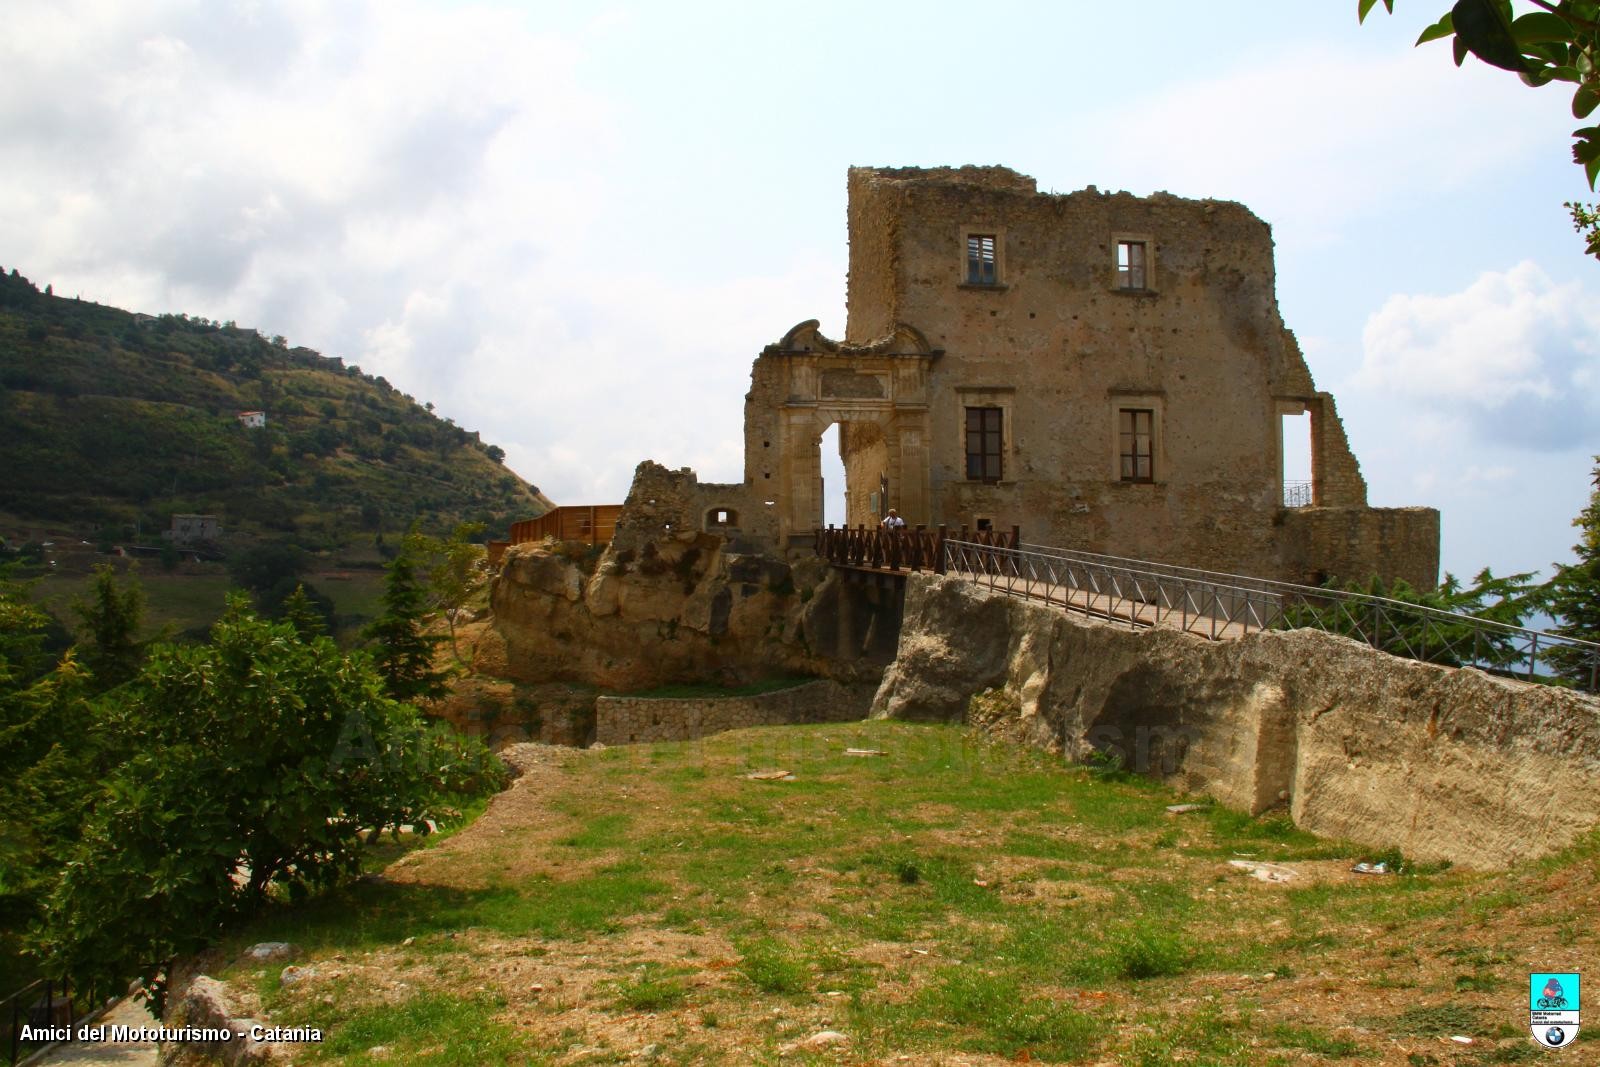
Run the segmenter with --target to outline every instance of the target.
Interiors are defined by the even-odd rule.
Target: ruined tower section
[[[913,471],[902,452],[887,500],[912,523],[1021,526],[1030,542],[1299,581],[1380,574],[1431,587],[1437,578],[1438,514],[1430,508],[1375,509],[1367,506],[1366,487],[1329,393],[1319,391],[1277,307],[1270,227],[1237,203],[1097,192],[1039,195],[1032,179],[996,166],[931,169],[853,168],[849,176],[850,279],[846,352],[898,330],[912,329],[939,358],[925,360],[925,405],[918,431],[926,472]],[[1297,412],[1311,416],[1312,493],[1302,506],[1285,506],[1280,416]]]

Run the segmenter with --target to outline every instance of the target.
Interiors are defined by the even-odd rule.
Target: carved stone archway
[[[828,426],[839,423],[851,494],[851,522],[865,521],[865,490],[855,482],[870,476],[875,489],[878,473],[888,476],[891,503],[910,524],[928,522],[931,504],[928,420],[928,370],[939,354],[916,328],[902,324],[886,337],[864,344],[837,342],[822,335],[814,319],[795,326],[756,360],[746,407],[746,467],[749,484],[769,494],[778,513],[780,542],[786,546],[808,538],[823,518],[820,440]]]

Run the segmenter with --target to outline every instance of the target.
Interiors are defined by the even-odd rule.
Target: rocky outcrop
[[[162,1043],[159,1062],[176,1067],[191,1064],[221,1064],[229,1067],[286,1062],[284,1050],[274,1043],[252,1035],[268,1029],[255,1018],[240,1014],[234,1005],[231,991],[225,983],[204,975],[197,975],[187,986],[164,1024],[170,1029],[192,1028],[231,1033],[231,1038],[212,1042],[188,1041]]]
[[[898,598],[889,591],[860,586],[846,589],[820,560],[804,560],[792,563],[755,553],[733,551],[730,541],[714,533],[668,531],[635,547],[599,549],[567,542],[516,545],[508,550],[491,588],[492,631],[480,634],[474,650],[475,670],[518,683],[570,682],[621,692],[686,681],[739,685],[782,674],[816,675],[847,682],[876,681],[893,654],[898,621]]]
[[[1583,694],[1391,657],[1351,640],[1309,630],[1261,633],[1236,641],[1212,642],[1170,630],[1129,631],[980,589],[958,579],[914,575],[909,580],[897,658],[874,699],[874,716],[963,721],[1080,759],[1095,749],[1120,756],[1130,767],[1254,813],[1285,804],[1297,825],[1316,833],[1476,868],[1495,868],[1564,847],[1600,822],[1600,700]]]

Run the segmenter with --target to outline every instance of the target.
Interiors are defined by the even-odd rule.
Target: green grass
[[[512,1012],[552,1048],[597,1047],[582,1014],[654,1018],[651,1042],[698,1057],[667,1062],[778,1063],[783,1046],[821,1028],[843,1029],[862,1060],[931,1059],[957,1051],[1039,1062],[1244,1065],[1351,1059],[1392,1041],[1481,1032],[1486,1012],[1505,995],[1510,951],[1466,935],[1468,921],[1503,898],[1528,899],[1526,881],[1447,871],[1281,887],[1257,886],[1223,862],[1237,851],[1292,864],[1361,856],[1361,849],[1305,835],[1279,816],[1256,819],[1217,807],[1177,817],[1163,811],[1177,795],[1151,782],[1093,775],[1040,753],[978,743],[955,728],[872,722],[737,732],[690,744],[613,748],[574,760],[524,832],[492,833],[504,863],[485,862],[475,879],[453,879],[451,863],[417,866],[414,880],[362,885],[260,921],[248,938],[293,940],[315,959],[411,944],[403,955],[466,990],[486,944],[494,961],[547,953],[597,973],[590,998]],[[1292,988],[1321,1005],[1333,981],[1367,1035],[1345,1036],[1336,1023],[1257,1003],[1264,992]],[[1381,982],[1406,983],[1415,1008],[1360,1017],[1361,997]],[[1442,920],[1464,933],[1456,939],[1413,938],[1414,924]],[[792,783],[747,781],[746,771],[774,765],[794,771]],[[582,1062],[624,1062],[631,1052],[611,1047]],[[846,758],[845,748],[884,749],[883,757]]]
[[[494,1017],[504,1003],[491,996],[461,997],[429,991],[395,1005],[357,1007],[347,1012],[336,1006],[321,1006],[313,1013],[302,1007],[291,1012],[287,1022],[324,1028],[324,1041],[320,1044],[301,1044],[296,1049],[308,1050],[311,1062],[334,1058],[353,1063],[382,1062],[416,1064],[431,1067],[470,1067],[502,1064],[535,1065],[549,1062],[524,1035]],[[371,1049],[387,1050],[373,1055]]]
[[[615,983],[614,988],[616,998],[614,1006],[620,1010],[654,1012],[676,1009],[684,1005],[688,998],[689,990],[682,978],[655,964],[644,966],[631,978]]]
[[[744,946],[739,969],[754,987],[764,993],[786,995],[803,993],[810,987],[810,973],[803,956],[796,947],[768,937]]]
[[[1335,1059],[1356,1057],[1361,1051],[1361,1046],[1353,1040],[1335,1037],[1315,1028],[1302,1026],[1280,1025],[1272,1028],[1271,1035],[1274,1040],[1287,1047],[1304,1050],[1322,1056]]]

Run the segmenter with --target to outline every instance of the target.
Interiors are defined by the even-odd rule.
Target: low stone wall
[[[821,680],[782,690],[745,697],[703,698],[657,698],[602,696],[596,700],[596,740],[607,745],[647,742],[691,740],[728,730],[762,726],[864,720],[873,695],[869,687],[848,687],[830,680]]]
[[[959,579],[914,574],[908,581],[898,655],[874,699],[873,716],[963,721],[975,710],[979,727],[1081,759],[1094,749],[1120,754],[1130,767],[1254,813],[1283,804],[1302,829],[1379,848],[1397,847],[1413,858],[1491,870],[1567,846],[1600,821],[1600,699],[1570,691],[1395,658],[1354,641],[1312,630],[1259,633],[1237,641],[1215,643],[1171,630],[1131,631],[984,590]]]

